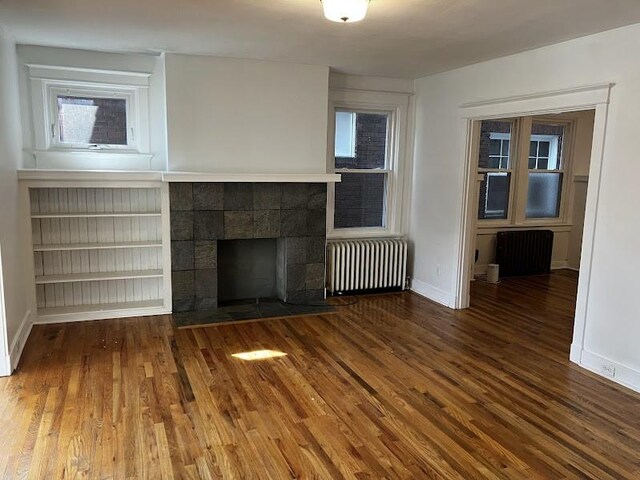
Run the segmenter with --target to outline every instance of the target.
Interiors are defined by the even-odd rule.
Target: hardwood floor
[[[181,330],[174,329],[168,316],[34,327],[17,374],[0,382],[0,472],[6,478],[327,478],[527,478],[583,478],[606,479],[640,478],[640,396],[577,367],[568,361],[576,276],[560,272],[548,276],[506,281],[498,286],[474,283],[472,309],[455,313],[410,293],[361,297],[356,305],[340,308],[338,314]],[[266,348],[287,353],[284,357],[255,361],[236,360],[230,354]]]

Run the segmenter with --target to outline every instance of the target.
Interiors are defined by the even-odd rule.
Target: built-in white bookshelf
[[[29,186],[29,196],[34,268],[34,279],[38,322],[48,322],[105,318],[163,313],[169,310],[167,288],[168,271],[167,240],[163,241],[163,196],[166,192],[161,183],[156,186],[84,186],[73,187]]]

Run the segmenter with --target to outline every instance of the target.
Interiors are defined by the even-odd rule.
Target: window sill
[[[493,234],[507,230],[516,230],[547,229],[556,232],[567,232],[571,230],[574,224],[563,222],[548,223],[534,222],[536,223],[516,224],[518,225],[510,224],[499,224],[483,225],[477,224],[476,233],[482,235]]]
[[[150,170],[153,155],[130,152],[125,152],[110,150],[62,151],[48,150],[50,151],[34,151],[35,165],[37,169],[94,170]]]
[[[389,238],[400,238],[404,236],[403,234],[395,233],[385,229],[349,229],[349,231],[341,230],[335,230],[332,232],[327,233],[327,241],[336,240],[358,239]]]

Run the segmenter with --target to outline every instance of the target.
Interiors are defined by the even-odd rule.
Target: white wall
[[[19,71],[20,95],[22,118],[24,159],[22,167],[27,168],[35,168],[35,161],[32,154],[35,142],[34,138],[30,88],[29,83],[27,64],[31,64],[105,70],[146,73],[150,73],[149,84],[150,152],[153,156],[150,167],[154,170],[164,170],[166,166],[166,135],[164,57],[155,55],[111,53],[92,51],[36,46],[20,45],[17,48],[20,66]]]
[[[329,84],[330,88],[374,91],[384,92],[405,93],[413,93],[414,89],[414,81],[407,79],[368,76],[350,75],[331,72],[329,78]]]
[[[2,272],[0,280],[0,293],[4,298],[4,313],[0,305],[0,330],[6,328],[6,338],[0,334],[0,374],[10,374],[10,362],[6,358],[12,348],[21,348],[22,344],[16,347],[16,338],[21,329],[27,313],[27,298],[23,274],[23,264],[22,242],[19,236],[20,205],[16,172],[21,160],[22,137],[20,125],[20,113],[18,97],[17,63],[15,45],[11,38],[0,29],[0,206],[0,252]]]
[[[448,300],[454,295],[461,221],[462,192],[464,185],[464,147],[458,108],[465,103],[609,82],[615,83],[611,93],[594,242],[591,285],[589,293],[584,349],[595,358],[606,359],[631,371],[640,372],[640,319],[637,298],[640,287],[640,253],[640,217],[637,206],[640,202],[638,147],[638,126],[640,122],[640,64],[635,46],[640,45],[640,25],[635,25],[416,80],[416,143],[411,233],[415,248],[413,277]]]
[[[166,75],[169,170],[224,173],[325,173],[329,67],[186,55],[166,54]]]

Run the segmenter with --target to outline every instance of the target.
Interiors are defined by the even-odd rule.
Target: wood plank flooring
[[[0,475],[5,478],[106,478],[137,479],[200,478],[273,479],[434,478],[607,479],[640,478],[640,396],[583,370],[567,361],[577,277],[560,271],[549,276],[504,281],[499,287],[475,282],[471,309],[455,313],[410,293],[361,297],[356,305],[340,308],[338,314],[181,330],[174,329],[169,316],[101,321],[34,327],[17,374],[0,380]],[[230,354],[267,348],[288,354],[283,357],[257,361],[236,360]]]

